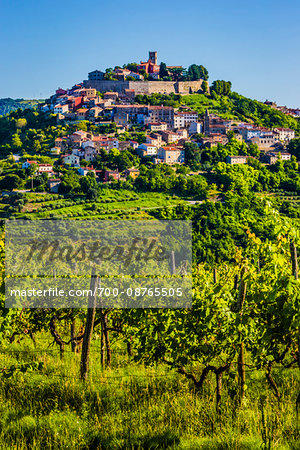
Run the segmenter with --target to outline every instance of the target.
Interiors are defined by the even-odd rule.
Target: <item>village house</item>
[[[151,132],[159,131],[163,131],[167,130],[167,123],[162,122],[154,123],[150,122],[150,119],[149,122],[147,125]]]
[[[82,89],[80,94],[82,94],[80,95],[89,99],[90,98],[95,98],[97,95],[96,89],[92,88],[84,88],[86,89]]]
[[[280,159],[284,161],[288,161],[291,160],[291,156],[293,156],[289,153],[287,152],[277,151],[279,152],[274,152],[279,158],[279,153],[280,155]]]
[[[59,137],[55,139],[55,147],[60,149],[61,151],[65,151],[68,147],[68,142],[67,137]]]
[[[72,167],[76,167],[80,166],[80,157],[72,153],[73,154],[66,155],[62,155],[62,159],[64,163],[64,164],[68,164]]]
[[[53,193],[58,193],[60,184],[61,184],[61,180],[59,178],[57,179],[50,178],[47,183],[47,186],[50,192]]]
[[[88,74],[88,80],[93,81],[102,81],[104,78],[105,73],[99,70],[95,70],[89,73]]]
[[[50,164],[38,164],[37,170],[37,174],[40,175],[44,173],[47,173],[49,175],[53,173],[53,166]]]
[[[93,108],[91,107],[99,106],[99,103],[103,101],[103,99],[97,95],[96,97],[88,99],[89,98],[85,98],[85,102],[84,103],[88,109]]]
[[[162,135],[161,136],[160,132],[156,132],[158,133],[152,133],[151,132],[150,137],[156,140],[158,146],[161,146],[163,142]],[[154,140],[153,143],[155,143]],[[147,137],[146,138],[147,140]]]
[[[89,110],[85,108],[81,108],[76,111],[76,119],[79,120],[86,120],[88,116]]]
[[[185,160],[185,151],[181,148],[173,146],[165,146],[159,148],[157,154],[157,162],[163,163],[171,165],[176,164],[183,164]]]
[[[113,110],[113,118],[114,122],[118,125],[128,126],[129,123],[135,123],[144,124],[162,122],[166,122],[168,126],[172,127],[174,118],[174,109],[170,107],[133,104],[134,105],[116,105]]]
[[[277,161],[279,159],[283,161],[287,161],[291,160],[291,154],[287,152],[268,152],[264,157],[264,161],[268,164],[275,164]]]
[[[119,172],[118,171],[110,170],[105,170],[104,175],[104,181],[107,182],[111,181],[111,179],[113,179],[117,181],[119,180],[121,176]]]
[[[67,94],[67,91],[61,88],[58,88],[55,93],[56,96],[64,95]]]
[[[95,118],[99,117],[102,113],[102,111],[103,111],[101,107],[95,106],[89,109],[89,117],[93,119],[94,118]]]
[[[142,74],[134,72],[130,72],[128,76],[133,78],[138,81],[142,81],[144,80],[144,76]]]
[[[267,132],[268,134],[270,131],[270,130],[252,126],[247,126],[249,127],[244,126],[240,126],[236,128],[237,132],[238,130],[242,136],[244,141],[249,142],[254,137],[259,137],[263,135]]]
[[[185,124],[184,116],[181,115],[177,113],[174,114],[173,124],[173,128],[176,129],[184,128]]]
[[[63,117],[64,117],[64,119],[71,121],[75,121],[76,119],[76,113],[74,112],[70,112],[66,113]]]
[[[162,141],[162,136],[158,134],[154,135],[146,136],[146,143],[157,147],[161,145]]]
[[[276,109],[282,112],[295,118],[299,118],[300,116],[300,109],[287,108],[286,106],[277,106]]]
[[[226,135],[220,134],[213,134],[209,136],[204,136],[199,139],[199,142],[201,146],[205,147],[210,148],[217,145],[219,143],[223,145],[225,145],[228,143],[228,139]]]
[[[133,149],[137,149],[139,147],[139,143],[138,142],[133,140],[129,140],[129,142],[131,146]]]
[[[223,119],[222,118],[218,116],[213,114],[209,114],[208,110],[207,108],[205,113],[204,120],[204,132],[207,136],[213,133],[222,134],[226,134],[228,130],[232,129],[231,128],[231,121]]]
[[[88,146],[84,148],[84,154],[83,158],[87,161],[93,161],[97,155],[97,151],[95,147],[91,146]]]
[[[167,143],[173,143],[178,141],[181,137],[180,135],[176,133],[169,130],[165,131],[161,131],[160,133],[162,137],[163,140]]]
[[[101,98],[99,98],[99,99],[95,104],[95,106],[100,107],[102,110],[102,114],[104,109],[105,110],[107,108],[111,108],[114,103],[115,102],[111,99],[107,99],[105,100]]]
[[[202,122],[197,121],[190,123],[188,131],[189,135],[197,134],[201,134],[203,129],[203,125]]]
[[[135,96],[135,90],[133,89],[124,89],[124,92],[119,94],[119,98],[124,102],[134,102]]]
[[[74,112],[80,108],[82,107],[83,101],[83,97],[71,97],[68,102],[69,104],[69,110],[72,110]]]
[[[41,106],[39,106],[39,109],[43,112],[49,112],[50,110],[50,105],[46,104],[45,104]]]
[[[73,147],[73,146],[80,147],[85,140],[91,139],[92,135],[91,134],[84,131],[77,131],[73,133],[68,137],[69,144]]]
[[[80,159],[84,158],[84,149],[80,147],[81,148],[76,148],[72,149],[72,154],[78,156],[79,156]]]
[[[96,176],[96,171],[93,166],[89,167],[82,167],[78,168],[78,174],[82,176],[86,176],[89,173],[94,173]]]
[[[69,106],[66,104],[58,104],[54,106],[54,114],[62,114],[62,115],[68,112],[69,110]]]
[[[118,99],[119,95],[119,93],[117,92],[105,92],[103,95],[103,99],[106,100],[112,100],[114,102]]]
[[[113,76],[117,79],[123,81],[127,79],[127,77],[131,77],[135,79],[136,80],[144,80],[144,76],[139,73],[133,72],[127,69],[117,68],[113,71]]]
[[[234,156],[227,156],[226,159],[226,163],[229,164],[246,164],[247,162],[248,156],[236,155]]]
[[[172,127],[174,119],[174,108],[165,106],[148,106],[147,109],[148,114],[147,114],[149,118],[151,123],[154,122],[163,122],[167,123],[170,127]]]
[[[185,141],[188,137],[188,132],[186,128],[182,128],[184,129],[180,129],[176,131],[177,136],[178,134],[179,140],[180,140],[184,139]]]
[[[130,123],[137,123],[144,124],[144,119],[148,112],[147,106],[141,105],[119,105],[114,107],[113,112],[113,119],[116,124],[126,126]]]
[[[81,147],[83,148],[81,149],[84,149],[89,146],[94,147],[96,146],[96,142],[98,142],[94,139],[99,137],[97,136],[92,136],[91,139],[86,140],[82,143]],[[102,140],[102,137],[101,138]]]
[[[291,129],[287,128],[274,128],[274,132],[278,133],[279,140],[284,142],[288,142],[293,139],[295,138],[295,131]]]
[[[243,137],[239,131],[234,130],[234,137],[237,141],[242,142],[243,142]]]
[[[110,138],[103,136],[93,136],[92,139],[87,141],[82,144],[83,149],[87,146],[91,146],[95,147],[98,151],[102,148],[109,152],[112,148],[119,148],[119,140],[115,138]]]
[[[134,168],[126,169],[123,173],[123,174],[126,179],[130,176],[131,178],[136,179],[139,175],[140,172],[139,169],[132,167]]]
[[[154,145],[146,143],[142,143],[144,144],[140,144],[136,151],[140,156],[153,156],[157,154],[157,147]]]
[[[126,132],[126,128],[121,125],[117,125],[116,127],[117,129],[117,133],[120,134],[124,133]]]
[[[183,128],[188,127],[191,123],[199,121],[198,120],[198,113],[194,111],[180,111],[174,114],[174,118],[173,123],[173,128],[177,129],[178,128]]]
[[[260,150],[264,150],[276,147],[278,147],[282,146],[279,141],[278,137],[271,132],[267,134],[267,133],[260,135],[262,136],[252,137],[249,141],[257,145]]]

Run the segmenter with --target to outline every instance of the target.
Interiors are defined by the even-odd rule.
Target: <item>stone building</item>
[[[226,134],[227,132],[231,127],[231,121],[226,120],[214,114],[209,114],[208,110],[207,108],[205,113],[204,120],[204,132],[207,136],[213,133],[222,134]]]
[[[227,156],[226,159],[226,163],[229,164],[246,164],[248,156],[236,155],[234,156]]]

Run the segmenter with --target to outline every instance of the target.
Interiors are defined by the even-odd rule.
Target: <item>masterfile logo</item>
[[[91,221],[57,220],[35,221],[17,220],[19,221],[6,221],[5,247],[6,261],[6,307],[49,308],[78,308],[85,307],[88,294],[91,272],[95,273],[100,283],[93,295],[98,298],[98,307],[126,307],[130,308],[149,307],[190,307],[192,295],[191,267],[192,263],[192,227],[190,221]]]

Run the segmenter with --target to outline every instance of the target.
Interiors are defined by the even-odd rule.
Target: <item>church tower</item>
[[[149,54],[149,61],[150,59],[153,64],[157,65],[157,51],[150,51]]]

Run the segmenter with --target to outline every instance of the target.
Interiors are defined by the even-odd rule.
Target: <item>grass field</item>
[[[51,337],[44,334],[38,338],[36,348],[29,338],[0,349],[0,366],[6,368],[26,362],[36,361],[44,363],[41,372],[18,372],[10,378],[0,378],[0,449],[154,449],[252,449],[300,449],[300,438],[296,420],[295,401],[300,380],[295,378],[289,370],[285,370],[284,377],[280,371],[274,371],[282,396],[280,404],[267,387],[263,371],[247,372],[247,396],[243,405],[237,408],[231,394],[231,374],[224,378],[224,392],[221,414],[215,415],[215,381],[213,377],[208,379],[202,392],[196,394],[192,384],[176,372],[162,365],[146,368],[131,361],[125,352],[116,343],[111,369],[102,370],[100,363],[100,342],[96,333],[92,343],[90,378],[86,385],[79,381],[80,355],[71,352],[68,347],[61,361],[57,347],[49,346]]]

